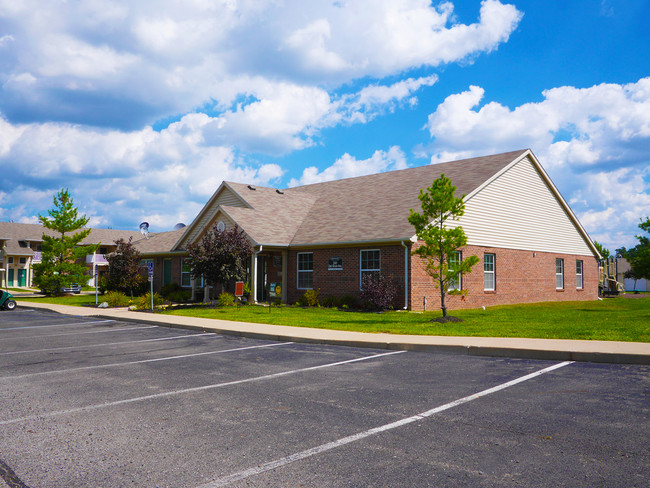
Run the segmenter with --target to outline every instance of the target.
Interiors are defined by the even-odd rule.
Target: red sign
[[[236,281],[235,292],[235,296],[239,297],[243,296],[244,292],[244,282],[242,281],[238,281],[237,283]]]

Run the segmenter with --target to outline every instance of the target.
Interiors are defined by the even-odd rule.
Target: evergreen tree
[[[470,272],[472,267],[479,262],[479,258],[475,256],[469,256],[459,260],[454,259],[457,251],[467,243],[467,238],[461,226],[449,227],[445,225],[447,221],[459,219],[464,213],[465,206],[463,201],[464,195],[459,198],[454,197],[455,188],[450,179],[441,174],[426,191],[420,190],[419,198],[421,202],[422,214],[410,209],[409,222],[414,226],[418,240],[423,242],[411,254],[418,255],[426,261],[426,269],[440,291],[441,307],[443,317],[447,318],[446,296],[452,283],[456,283],[458,278]]]
[[[49,294],[61,294],[61,289],[77,283],[83,286],[87,284],[88,276],[83,274],[87,269],[84,263],[85,255],[94,253],[99,244],[82,246],[80,244],[92,231],[84,228],[89,219],[84,215],[80,217],[70,194],[67,189],[63,189],[53,197],[54,207],[48,211],[49,217],[45,217],[39,214],[39,221],[43,226],[60,234],[56,238],[43,233],[42,262],[33,265],[34,275],[34,282],[40,289]],[[73,232],[79,229],[84,229],[78,232]]]

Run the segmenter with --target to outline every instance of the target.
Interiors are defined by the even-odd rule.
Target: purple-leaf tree
[[[214,226],[204,234],[199,242],[188,245],[186,263],[191,267],[191,274],[194,279],[198,279],[202,276],[209,285],[215,286],[220,284],[224,286],[235,280],[244,280],[246,276],[246,264],[253,252],[251,244],[243,231],[236,226],[229,230],[220,231]]]

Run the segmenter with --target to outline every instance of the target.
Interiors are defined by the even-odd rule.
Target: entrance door
[[[256,293],[258,302],[265,301],[267,298],[266,288],[267,278],[267,256],[258,256],[257,261],[257,293]]]
[[[163,262],[163,286],[168,284],[171,283],[172,268],[172,264],[171,259],[164,259]]]
[[[9,269],[8,272],[8,285],[9,287],[13,287],[14,285],[14,269]]]
[[[18,272],[18,286],[21,287],[25,287],[26,285],[26,269],[19,269]]]

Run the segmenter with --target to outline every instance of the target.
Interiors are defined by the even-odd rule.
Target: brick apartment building
[[[165,239],[179,237],[171,248],[161,247],[155,265],[169,279],[196,288],[181,260],[187,244],[198,241],[209,228],[230,229],[236,225],[246,233],[254,248],[249,269],[254,301],[262,301],[276,296],[292,304],[306,289],[320,289],[320,297],[359,295],[362,276],[367,273],[378,273],[393,280],[401,290],[396,307],[416,310],[439,308],[438,292],[419,257],[410,253],[418,244],[408,218],[410,208],[420,211],[419,190],[428,186],[443,173],[451,179],[459,196],[465,194],[465,215],[454,225],[461,225],[468,237],[468,245],[460,251],[462,256],[477,255],[481,261],[459,284],[467,295],[449,297],[449,308],[473,308],[482,306],[555,300],[592,300],[597,298],[598,272],[598,252],[583,227],[531,151],[523,150],[507,153],[291,188],[282,190],[230,182],[223,182],[192,223],[185,229],[166,235]]]

